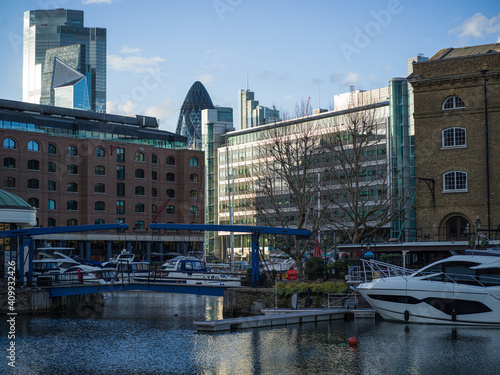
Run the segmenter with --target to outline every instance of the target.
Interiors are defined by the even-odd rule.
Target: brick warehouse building
[[[473,237],[478,225],[491,239],[499,239],[500,224],[500,43],[470,47],[443,49],[427,61],[413,64],[413,75],[408,78],[414,90],[416,201],[417,224],[420,240],[466,241]]]
[[[154,232],[147,227],[152,221],[170,223],[203,223],[204,211],[204,159],[202,151],[185,149],[185,137],[159,130],[156,118],[143,116],[129,117],[25,103],[0,99],[0,132],[3,166],[0,170],[2,188],[19,196],[37,209],[37,225],[41,227],[110,223],[128,223],[130,228],[123,232],[103,233],[54,234],[34,237],[39,241],[52,241],[55,246],[64,243],[79,248],[81,255],[103,260],[125,247],[149,259],[152,252],[176,252],[185,253],[190,250],[200,250],[204,235],[190,233]]]

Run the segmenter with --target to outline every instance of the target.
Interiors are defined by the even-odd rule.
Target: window
[[[190,182],[193,183],[197,183],[199,179],[198,175],[196,174],[190,174]]]
[[[144,162],[146,159],[145,154],[142,152],[136,152],[134,156],[134,160],[138,162]]]
[[[40,146],[38,142],[36,141],[31,141],[29,142],[28,143],[28,151],[32,151],[39,152],[40,150]]]
[[[190,209],[190,215],[194,215],[194,216],[198,215],[198,207],[194,206],[191,206]]]
[[[138,213],[143,213],[145,208],[144,209],[144,204],[140,203],[136,203],[138,204],[135,204],[135,212]]]
[[[153,204],[152,207],[152,211],[153,213],[157,213],[158,207],[157,209],[157,205]]]
[[[442,131],[442,147],[445,148],[466,147],[466,129],[459,127],[454,127],[452,128],[448,128]]]
[[[117,148],[116,151],[116,157],[117,157],[116,161],[119,162],[124,162],[125,158],[125,150],[122,148]]]
[[[67,167],[67,174],[78,174],[78,166],[74,164],[69,164]]]
[[[51,199],[49,199],[48,202],[48,210],[55,210],[56,208],[56,201]]]
[[[67,201],[67,210],[74,211],[78,210],[78,202],[73,200],[69,200],[71,201]]]
[[[105,202],[101,201],[96,201],[95,204],[95,211],[105,211]]]
[[[117,175],[116,179],[125,179],[125,166],[118,166],[116,167]]]
[[[125,214],[125,201],[121,200],[119,200],[117,201],[116,212],[118,214]]]
[[[78,192],[78,184],[74,182],[71,182],[67,183],[67,192]]]
[[[56,191],[56,182],[54,181],[48,181],[48,191]]]
[[[175,158],[172,156],[168,156],[166,160],[166,165],[171,165],[171,166],[175,165]]]
[[[165,211],[167,215],[171,215],[175,214],[175,207],[170,205],[168,206],[166,206]]]
[[[39,208],[39,199],[35,198],[28,198],[27,203],[33,207],[38,208]]]
[[[136,186],[135,189],[135,195],[144,196],[145,194],[145,188],[142,186]]]
[[[97,225],[104,224],[105,224],[105,220],[103,219],[96,219],[94,223]]]
[[[152,171],[152,179],[153,181],[157,181],[158,179],[158,173],[156,171]]]
[[[158,162],[158,157],[154,154],[152,154],[151,159],[152,164],[157,164]]]
[[[123,183],[117,183],[117,193],[116,193],[118,197],[124,197],[125,195],[125,184]]]
[[[158,197],[158,190],[156,188],[152,188],[152,197]]]
[[[144,221],[139,220],[135,222],[135,227],[133,228],[139,230],[143,230],[145,229],[145,225]]]
[[[467,192],[467,173],[460,171],[452,171],[444,174],[443,177],[443,184],[444,188],[443,192]]]
[[[94,192],[97,193],[105,193],[105,184],[101,183],[97,183],[96,185],[95,183]]]
[[[28,162],[27,166],[28,170],[39,170],[39,162],[38,160],[30,159],[32,160],[28,160]]]
[[[105,175],[105,167],[101,165],[97,165],[95,168],[95,175],[103,175],[101,176]]]
[[[175,180],[175,174],[173,173],[167,173],[166,176],[166,181],[169,182],[174,182]]]
[[[15,178],[11,177],[4,177],[3,182],[3,187],[8,188],[15,188],[16,186]]]
[[[48,218],[48,222],[47,226],[50,227],[55,227],[56,225],[56,220],[53,218]]]
[[[190,199],[197,199],[198,197],[198,191],[196,190],[191,190],[190,193]]]
[[[16,166],[16,160],[14,158],[6,157],[8,158],[4,158],[4,168],[15,168]]]
[[[78,156],[78,149],[74,146],[69,146],[67,149],[67,156]]]
[[[198,159],[196,157],[192,157],[190,160],[190,166],[193,167],[198,167],[199,163]]]
[[[444,110],[463,108],[465,107],[465,105],[463,99],[457,96],[449,96],[444,102],[442,108]]]
[[[49,162],[48,165],[48,172],[51,173],[55,173],[56,171],[56,164],[52,162]]]
[[[94,156],[98,158],[104,158],[105,156],[105,150],[103,148],[99,147],[97,148],[96,148],[94,152]]]
[[[16,147],[16,142],[11,138],[7,138],[4,140],[3,147],[5,149],[15,149]]]
[[[39,180],[37,179],[29,179],[27,183],[27,187],[30,189],[39,189]]]
[[[75,219],[68,219],[67,222],[67,226],[74,226],[78,225],[78,221]]]
[[[145,178],[145,173],[143,169],[136,169],[135,172],[135,178],[139,178],[141,179]]]
[[[55,145],[51,143],[49,143],[48,146],[48,154],[54,155],[57,154],[57,149]]]
[[[171,189],[167,189],[166,192],[166,197],[169,198],[175,198],[175,190]]]

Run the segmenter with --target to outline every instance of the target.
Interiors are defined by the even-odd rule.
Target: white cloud
[[[128,100],[124,101],[107,101],[106,104],[106,112],[111,114],[124,115],[129,115],[127,116],[135,115],[136,113],[134,102],[131,100]]]
[[[467,19],[463,21],[463,23],[457,27],[449,30],[449,34],[453,33],[457,33],[460,38],[472,37],[477,38],[483,38],[488,35],[493,34],[498,34],[498,38],[500,39],[500,13],[495,15],[490,20],[480,12]]]
[[[350,71],[349,72],[345,78],[344,76],[343,83],[345,85],[353,85],[358,82],[360,77],[359,73],[355,73]]]
[[[160,57],[151,57],[147,58],[140,56],[128,56],[124,57],[117,55],[111,54],[107,56],[107,61],[108,65],[111,70],[124,71],[131,71],[137,73],[141,73],[153,70],[157,68],[160,63],[164,61],[164,59]]]
[[[126,54],[128,53],[132,54],[136,54],[141,52],[141,49],[133,47],[127,46],[129,45],[124,45],[120,51],[120,53]]]
[[[205,85],[211,83],[215,81],[215,76],[212,74],[202,74],[198,76],[198,80],[201,82]]]
[[[158,118],[160,121],[160,128],[166,130],[165,128],[167,125],[167,121],[171,116],[175,116],[179,113],[179,108],[176,108],[170,99],[164,99],[159,105],[153,106],[146,108],[144,115],[151,116]],[[175,130],[169,130],[174,132]]]

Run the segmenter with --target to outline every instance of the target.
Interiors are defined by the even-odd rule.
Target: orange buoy
[[[350,346],[357,346],[358,340],[357,342],[357,338],[353,337],[351,337],[351,339],[350,337],[348,341],[349,345]]]

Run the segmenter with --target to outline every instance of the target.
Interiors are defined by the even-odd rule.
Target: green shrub
[[[300,296],[305,296],[309,288],[311,289],[311,293],[317,295],[326,295],[332,293],[343,293],[347,292],[349,288],[348,285],[342,282],[309,283],[301,282],[303,283],[296,283],[294,282],[286,284],[282,282],[278,282],[276,287],[278,295],[283,296],[291,296],[295,291]]]

